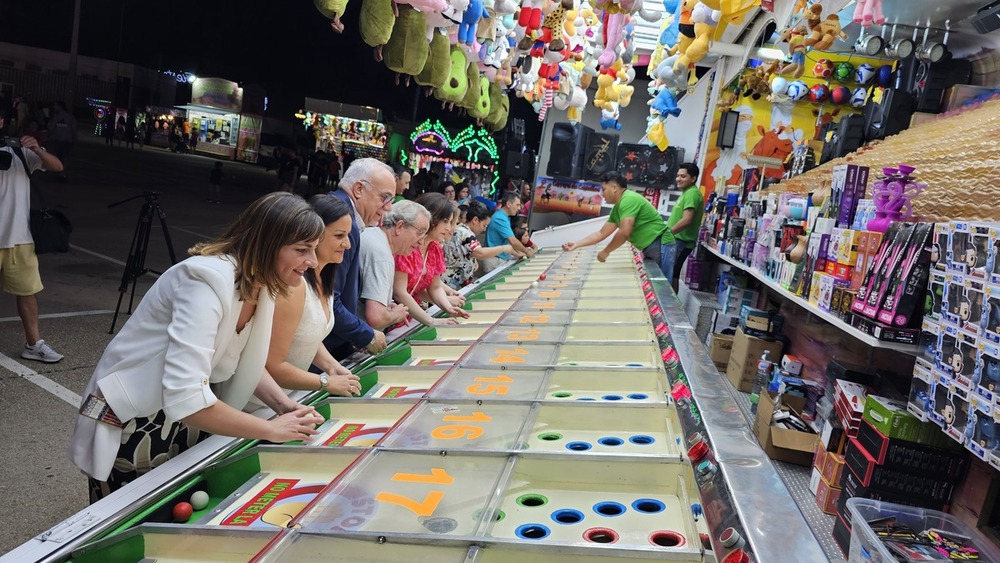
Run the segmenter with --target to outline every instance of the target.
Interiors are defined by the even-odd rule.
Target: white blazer
[[[168,424],[194,414],[220,400],[237,409],[242,409],[253,393],[263,372],[271,334],[274,300],[265,289],[261,290],[247,342],[234,374],[211,374],[236,335],[236,326],[242,307],[235,285],[235,264],[229,256],[195,256],[187,259],[167,270],[151,287],[129,319],[106,349],[84,393],[84,399],[99,390],[118,418],[125,424],[136,417],[149,417],[161,410],[165,411]],[[80,415],[70,445],[70,455],[74,464],[95,479],[107,480],[120,447],[122,429]]]

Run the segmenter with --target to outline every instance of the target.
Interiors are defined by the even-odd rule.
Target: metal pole
[[[76,96],[78,65],[78,46],[81,4],[81,0],[75,0],[69,64],[68,72],[65,87],[64,101],[68,112],[73,115],[76,100]]]

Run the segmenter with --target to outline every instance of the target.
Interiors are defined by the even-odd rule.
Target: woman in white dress
[[[350,248],[349,236],[352,225],[352,210],[349,204],[338,198],[323,193],[309,199],[310,204],[323,220],[325,228],[316,250],[317,265],[304,273],[304,282],[276,300],[272,332],[266,367],[278,385],[287,390],[324,390],[333,395],[352,396],[360,393],[359,378],[341,365],[324,346],[323,341],[332,329],[335,321],[332,311],[334,268],[343,261],[345,251]],[[314,365],[324,372],[319,374],[308,372],[310,365]]]

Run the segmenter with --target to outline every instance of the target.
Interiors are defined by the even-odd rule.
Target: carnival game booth
[[[257,116],[251,116],[244,125],[241,114],[243,107],[243,90],[237,83],[223,79],[198,77],[192,85],[192,98],[190,103],[180,108],[186,111],[186,117],[190,127],[190,135],[196,138],[195,152],[207,154],[232,160],[237,158],[237,147],[241,147],[240,160],[255,161],[256,150],[254,147],[259,145],[261,119]]]
[[[315,141],[315,150],[356,158],[373,158],[384,161],[387,153],[387,128],[381,121],[381,111],[377,108],[353,105],[310,98],[305,98],[305,108],[296,113],[296,118],[301,119],[304,127],[313,134]]]
[[[499,160],[499,151],[492,134],[487,129],[471,125],[454,135],[437,120],[426,120],[415,129],[410,137],[411,144],[408,152],[403,155],[403,164],[416,171],[424,169],[437,174],[439,178],[448,178],[456,174],[467,182],[478,176],[481,196],[490,197],[496,193],[500,179]]]

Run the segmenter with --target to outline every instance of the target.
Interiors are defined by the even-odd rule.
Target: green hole
[[[543,433],[538,436],[539,439],[545,441],[555,441],[560,440],[564,437],[560,434],[556,433]]]
[[[516,504],[527,507],[535,507],[547,504],[548,500],[545,496],[536,494],[527,494],[521,496],[516,499]]]
[[[494,513],[493,521],[497,522],[502,521],[505,517],[505,513],[501,510],[496,510]],[[473,514],[473,519],[478,521],[480,518],[482,513],[482,509],[476,510]]]
[[[558,398],[567,398],[572,396],[572,393],[566,392],[557,392],[552,394],[552,396]]]

